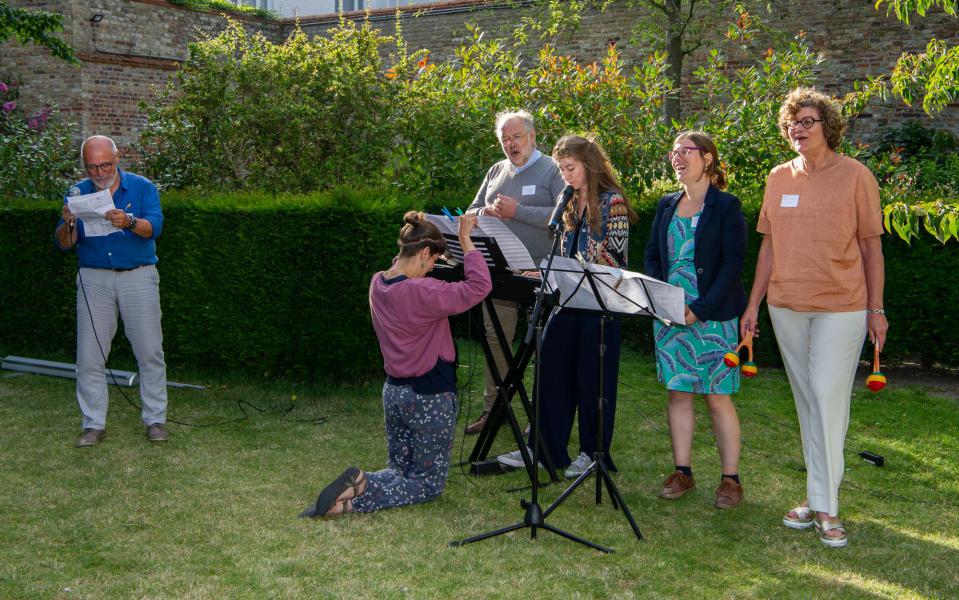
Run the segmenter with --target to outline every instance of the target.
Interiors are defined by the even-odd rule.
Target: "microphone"
[[[552,214],[547,228],[551,231],[555,231],[559,227],[562,216],[575,192],[575,191],[572,185],[567,185],[561,193],[559,201]]]
[[[68,197],[77,197],[81,195],[81,191],[78,186],[72,186],[68,192]],[[69,232],[72,236],[75,226],[75,220],[67,222]]]

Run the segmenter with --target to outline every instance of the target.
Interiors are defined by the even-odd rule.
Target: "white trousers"
[[[852,388],[867,329],[865,311],[841,312],[799,312],[769,305],[769,312],[795,400],[807,473],[807,496],[810,508],[836,517],[839,510],[838,492],[844,473],[844,442],[848,427]]]
[[[166,422],[167,395],[165,362],[162,347],[161,316],[159,294],[159,277],[155,266],[151,265],[128,271],[119,272],[103,269],[81,268],[77,278],[77,398],[82,417],[82,428],[105,429],[108,401],[107,382],[105,376],[105,359],[109,354],[118,325],[117,316],[122,318],[126,336],[131,343],[138,365],[143,423],[149,425]]]

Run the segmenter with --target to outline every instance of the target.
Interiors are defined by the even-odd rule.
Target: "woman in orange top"
[[[838,492],[844,470],[843,447],[848,425],[851,391],[865,335],[881,350],[888,327],[883,307],[884,263],[880,239],[883,230],[878,185],[875,178],[863,164],[836,152],[846,126],[833,99],[811,88],[798,88],[789,94],[779,112],[779,129],[799,156],[773,169],[768,178],[757,229],[763,237],[748,305],[740,320],[741,334],[755,330],[759,305],[766,294],[769,312],[795,400],[807,472],[807,499],[784,516],[783,525],[796,529],[815,527],[823,544],[834,548],[848,545],[847,533],[838,517]]]

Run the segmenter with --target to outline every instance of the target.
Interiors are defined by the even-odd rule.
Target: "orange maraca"
[[[729,352],[724,355],[724,362],[728,367],[733,368],[737,367],[740,363],[739,351],[744,347],[747,349],[749,359],[742,367],[742,374],[749,379],[757,375],[758,369],[753,360],[753,350],[752,346],[753,336],[753,332],[749,330],[734,351]]]
[[[878,392],[886,386],[887,380],[886,376],[880,371],[879,352],[878,345],[874,349],[874,357],[873,372],[866,378],[866,385],[872,392]]]

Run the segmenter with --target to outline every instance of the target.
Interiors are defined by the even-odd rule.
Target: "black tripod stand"
[[[605,457],[605,426],[604,422],[607,399],[605,393],[605,377],[606,345],[605,332],[606,324],[612,319],[611,314],[598,288],[596,279],[587,264],[583,264],[583,274],[600,308],[599,362],[599,376],[596,409],[596,418],[597,426],[595,446],[592,462],[585,470],[553,503],[544,513],[544,518],[563,502],[571,493],[588,479],[592,474],[596,473],[595,497],[597,506],[602,503],[602,485],[605,484],[612,501],[613,507],[622,510],[637,538],[643,540],[643,536],[623,499],[610,474]]]
[[[494,537],[523,528],[530,528],[530,539],[536,539],[538,529],[542,528],[570,540],[606,553],[612,552],[612,549],[604,547],[555,527],[545,522],[546,518],[584,477],[580,479],[544,512],[538,503],[539,483],[539,469],[535,467],[539,462],[540,444],[534,442],[531,474],[532,484],[531,501],[521,499],[520,504],[525,511],[523,520],[508,526],[449,543],[452,548]],[[543,308],[547,285],[553,262],[559,248],[561,231],[555,227],[553,243],[546,268],[543,272],[543,282],[538,292],[527,330],[525,343],[531,344],[535,333],[535,344],[537,359],[534,370],[533,416],[531,424],[531,439],[539,440],[540,382],[541,373],[539,357],[542,350],[543,327],[540,318]],[[614,486],[612,488],[621,506],[626,507]],[[638,536],[643,539],[630,515],[630,519]],[[606,476],[608,485],[612,485],[607,471]]]

